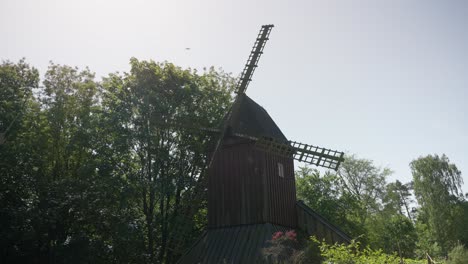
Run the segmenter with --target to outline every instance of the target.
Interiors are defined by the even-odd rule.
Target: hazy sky
[[[249,96],[265,107],[289,139],[355,153],[360,157],[374,160],[375,164],[389,167],[395,172],[390,181],[396,178],[405,182],[411,179],[408,163],[421,155],[445,153],[464,174],[464,192],[468,191],[468,77],[468,1],[418,1],[414,0],[388,1],[310,1],[252,1],[190,0],[182,1],[104,1],[0,0],[0,59],[16,61],[22,57],[44,73],[50,60],[58,63],[81,67],[89,66],[100,77],[115,71],[128,71],[130,57],[160,61],[166,60],[181,66],[201,69],[210,66],[221,67],[237,76],[242,70],[260,26],[264,24],[275,24],[261,61],[247,92]]]

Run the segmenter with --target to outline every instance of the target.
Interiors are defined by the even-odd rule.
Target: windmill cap
[[[239,101],[239,107],[233,110],[233,111],[229,125],[231,128],[232,132],[255,137],[263,137],[261,136],[270,137],[282,141],[287,141],[287,139],[265,109],[245,94],[240,94],[238,99]]]

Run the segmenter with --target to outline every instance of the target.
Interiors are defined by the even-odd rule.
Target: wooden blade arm
[[[262,53],[272,28],[275,26],[273,25],[263,25],[259,33],[252,50],[239,80],[237,86],[237,93],[240,94],[245,93],[245,92],[250,82],[252,77]]]
[[[282,142],[271,138],[263,137],[257,140],[256,145],[260,149],[274,153],[282,156],[289,157],[293,158],[299,161],[331,169],[338,170],[339,166],[344,160],[344,153],[334,150],[319,147],[305,144],[293,141],[286,142]]]

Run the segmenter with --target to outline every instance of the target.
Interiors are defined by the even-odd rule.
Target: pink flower
[[[276,240],[282,237],[283,236],[283,232],[279,231],[277,232],[275,232],[272,237],[272,240]]]
[[[293,230],[289,230],[291,231],[287,231],[285,234],[288,239],[296,241],[297,235],[295,231]]]

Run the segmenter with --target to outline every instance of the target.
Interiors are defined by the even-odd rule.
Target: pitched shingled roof
[[[258,104],[246,95],[244,94],[239,94],[237,100],[237,101],[233,107],[231,118],[229,125],[234,133],[246,135],[258,138],[264,136],[274,138],[280,141],[287,141],[287,139],[263,107]]]

